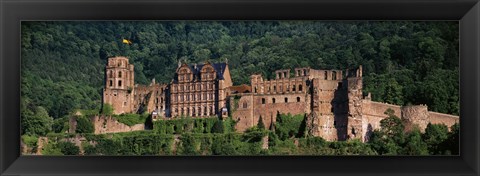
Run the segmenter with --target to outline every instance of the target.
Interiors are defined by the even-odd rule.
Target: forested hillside
[[[160,82],[167,83],[171,80],[179,59],[184,59],[191,63],[200,63],[205,61],[222,62],[228,59],[234,85],[249,83],[249,76],[253,73],[260,73],[268,78],[273,79],[272,72],[278,69],[301,67],[309,67],[317,69],[340,69],[353,68],[363,64],[364,72],[364,93],[372,92],[372,100],[400,105],[413,104],[427,104],[430,110],[444,113],[459,114],[459,73],[458,56],[459,44],[458,22],[417,22],[397,21],[391,22],[313,21],[164,21],[69,22],[53,21],[49,22],[22,22],[21,63],[22,116],[50,116],[56,119],[63,117],[76,109],[98,109],[101,104],[101,92],[104,76],[104,67],[109,56],[127,56],[135,66],[135,83],[146,84],[153,78]],[[132,45],[122,43],[122,39],[132,40]]]

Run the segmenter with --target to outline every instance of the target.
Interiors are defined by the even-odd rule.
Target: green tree
[[[222,133],[224,132],[224,128],[223,121],[221,120],[217,120],[214,125],[212,129],[212,132],[215,133]]]
[[[446,125],[442,124],[433,124],[429,123],[426,128],[423,136],[423,140],[424,140],[428,147],[429,152],[433,155],[437,154],[444,154],[445,150],[448,148],[445,143],[444,141],[446,141],[449,137],[448,131],[448,127]]]
[[[35,135],[39,135],[43,136],[45,135],[52,130],[53,120],[53,118],[49,116],[46,110],[42,107],[36,107],[34,112],[28,111],[30,110],[25,110],[22,114],[22,118],[21,122],[22,128],[22,134]]]
[[[407,134],[407,135],[403,149],[402,155],[403,154],[408,155],[428,155],[429,153],[427,146],[427,145],[422,139],[422,135],[419,129],[417,128]]]
[[[57,143],[58,147],[64,155],[78,155],[80,151],[78,146],[77,146],[74,144],[70,142],[61,142]]]
[[[257,126],[259,129],[265,129],[265,126],[263,122],[263,118],[260,116],[258,121]]]
[[[405,140],[404,130],[404,126],[400,118],[394,115],[394,110],[388,108],[385,113],[388,117],[380,121],[381,129],[373,132],[369,142],[372,147],[378,154],[385,155],[396,155],[400,153],[403,144]]]
[[[449,137],[448,138],[445,142],[448,149],[448,151],[450,151],[452,155],[458,155],[459,153],[459,141],[460,143],[459,133],[460,127],[458,123],[456,123],[450,127],[450,132],[448,133]]]
[[[104,103],[101,110],[101,114],[108,115],[112,115],[114,111],[114,109],[112,105]]]
[[[78,117],[76,118],[77,124],[75,132],[78,133],[93,133],[94,131],[94,127],[92,122],[88,119],[84,117]]]

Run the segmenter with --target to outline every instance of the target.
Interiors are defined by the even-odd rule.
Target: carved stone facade
[[[133,113],[150,113],[153,120],[167,118],[184,116],[199,117],[208,117],[215,116],[224,117],[228,116],[227,103],[227,88],[232,86],[228,64],[224,63],[219,63],[213,64],[208,62],[198,65],[179,64],[175,76],[169,84],[157,84],[154,78],[149,85],[133,85],[134,81],[133,72],[134,74],[133,65],[129,64],[127,58],[123,57],[114,57],[109,59],[106,68],[106,81],[103,96],[103,103],[112,105],[114,109],[114,114]]]
[[[277,113],[290,114],[294,115],[301,114],[305,115],[308,135],[319,136],[329,141],[355,139],[367,141],[373,130],[380,128],[380,121],[388,116],[384,112],[388,109],[392,109],[407,125],[407,130],[417,125],[422,131],[428,123],[443,123],[449,126],[459,122],[459,116],[430,112],[425,105],[404,107],[371,101],[370,93],[365,98],[363,94],[362,67],[356,69],[346,70],[319,70],[308,68],[295,68],[293,73],[288,69],[275,71],[275,80],[265,80],[262,75],[256,74],[250,76],[250,85],[232,86],[228,63],[209,63],[189,65],[185,63],[179,63],[174,77],[169,84],[157,84],[154,79],[150,85],[134,85],[133,65],[129,64],[127,58],[123,57],[109,58],[106,70],[106,79],[104,93],[104,103],[113,105],[115,114],[150,112],[153,120],[179,117],[183,116],[198,117],[224,117],[231,116],[236,122],[236,130],[241,132],[258,124],[259,118],[261,118],[266,127],[272,127],[275,122]]]

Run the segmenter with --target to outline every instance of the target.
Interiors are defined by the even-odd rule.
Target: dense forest
[[[316,69],[339,69],[354,68],[362,65],[364,69],[364,93],[371,92],[373,101],[385,102],[398,105],[419,104],[426,104],[431,111],[459,115],[459,34],[457,21],[318,21],[82,21],[68,22],[60,21],[38,22],[29,21],[21,23],[21,96],[22,134],[33,134],[44,135],[50,131],[62,131],[64,121],[78,109],[100,111],[105,65],[109,56],[126,56],[135,66],[135,82],[139,84],[148,84],[153,77],[159,82],[167,83],[171,81],[179,60],[184,60],[189,63],[201,63],[205,61],[218,62],[228,61],[234,85],[248,84],[250,74],[259,73],[270,80],[274,78],[273,72],[278,69],[301,67],[310,67]],[[41,123],[45,124],[42,129],[34,129],[28,131],[27,125]],[[131,44],[122,43],[123,39],[131,40]]]

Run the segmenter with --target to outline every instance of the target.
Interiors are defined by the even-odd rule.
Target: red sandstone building
[[[236,121],[236,129],[241,132],[248,128],[257,125],[260,117],[267,127],[274,123],[277,113],[304,114],[306,118],[308,135],[319,136],[330,141],[358,138],[364,141],[368,140],[369,134],[375,129],[380,128],[380,121],[388,116],[383,113],[390,108],[407,124],[407,128],[417,125],[423,130],[428,123],[442,123],[450,126],[458,122],[460,117],[428,111],[426,105],[410,106],[400,106],[371,101],[370,94],[364,98],[362,91],[362,67],[350,70],[318,70],[307,68],[296,68],[292,75],[289,70],[279,70],[275,72],[276,78],[272,80],[266,80],[260,75],[250,75],[250,85],[233,86],[231,79],[228,63],[209,63],[188,65],[184,63],[179,65],[171,82],[167,84],[158,84],[153,79],[150,85],[134,85],[134,66],[128,63],[128,59],[124,57],[109,58],[106,68],[106,79],[103,97],[103,102],[113,106],[115,114],[148,112],[152,114],[153,120],[175,118],[186,116],[196,118],[216,116],[222,118],[230,116]]]

